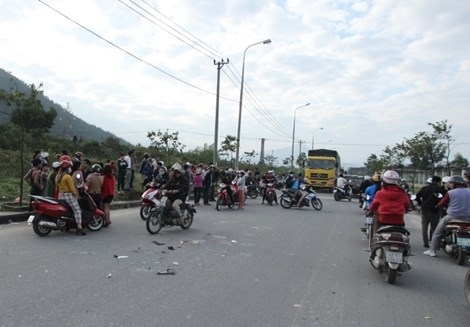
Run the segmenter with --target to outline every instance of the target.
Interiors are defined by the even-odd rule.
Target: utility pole
[[[216,101],[216,105],[215,122],[214,143],[213,163],[217,168],[218,154],[218,133],[219,111],[219,104],[220,82],[220,71],[221,69],[224,65],[229,63],[229,58],[225,63],[223,59],[217,63],[214,59],[214,65],[217,65],[217,80]]]
[[[299,159],[300,157],[302,152],[301,148],[302,150],[302,143],[306,143],[305,141],[299,140]],[[300,168],[300,164],[299,162],[299,166]]]

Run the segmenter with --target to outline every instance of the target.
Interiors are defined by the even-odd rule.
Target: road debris
[[[157,275],[175,275],[176,273],[177,272],[173,269],[169,268],[164,271],[161,271],[157,272]]]

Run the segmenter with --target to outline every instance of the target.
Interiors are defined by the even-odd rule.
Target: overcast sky
[[[295,157],[303,140],[302,151],[320,147],[339,150],[345,167],[361,165],[372,152],[379,155],[387,145],[392,146],[421,131],[431,131],[427,123],[448,119],[456,139],[451,156],[458,152],[470,159],[470,0],[386,0],[368,1],[294,0],[121,0],[77,1],[55,0],[0,0],[0,66],[29,84],[43,83],[45,94],[54,101],[70,108],[75,115],[135,144],[148,145],[147,132],[161,130],[178,131],[181,142],[190,149],[214,142],[217,74],[216,62],[229,61],[220,71],[220,98],[219,143],[228,135],[237,136],[241,75],[244,50],[252,44],[271,38],[272,43],[252,45],[246,52],[240,153],[254,150],[260,153],[261,139],[265,138],[265,153],[284,158],[290,156],[295,115]]]

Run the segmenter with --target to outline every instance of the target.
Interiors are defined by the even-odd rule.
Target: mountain
[[[88,123],[72,114],[67,108],[63,108],[60,104],[55,103],[42,93],[38,98],[42,104],[45,111],[52,107],[57,111],[57,116],[51,129],[50,132],[54,136],[73,139],[74,137],[81,138],[86,136],[86,140],[94,140],[100,142],[107,138],[111,137],[119,140],[124,144],[129,144],[129,142],[119,138],[110,132],[104,130],[94,125]],[[15,88],[14,86],[17,85],[18,91],[28,93],[30,88],[28,84],[20,80],[8,72],[0,68],[0,88],[9,91]],[[0,125],[10,121],[10,114],[14,108],[0,102]]]

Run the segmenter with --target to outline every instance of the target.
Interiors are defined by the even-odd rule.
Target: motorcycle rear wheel
[[[468,302],[470,303],[470,270],[469,268],[466,275],[464,284],[466,297]]]
[[[341,195],[337,192],[335,193],[334,194],[334,200],[336,201],[340,201],[341,199]]]
[[[91,231],[97,231],[101,229],[104,225],[105,219],[103,216],[97,215],[93,215],[90,220],[87,224],[87,228]]]
[[[285,209],[289,209],[293,206],[292,201],[291,199],[290,201],[286,199],[286,196],[282,195],[280,198],[280,203],[281,207]]]
[[[256,199],[258,197],[258,193],[256,189],[250,189],[247,193],[248,196],[252,199]]]
[[[273,195],[271,194],[269,194],[268,199],[268,203],[271,207],[273,204]]]
[[[38,236],[43,237],[48,235],[52,230],[52,229],[42,226],[39,225],[40,222],[44,220],[45,221],[49,221],[46,216],[42,215],[39,215],[35,217],[33,223],[32,222],[33,228],[33,230]]]
[[[318,198],[316,198],[311,200],[311,206],[316,210],[321,210],[323,206],[322,201]]]
[[[457,261],[458,265],[462,265],[461,266],[465,265],[466,257],[466,252],[462,247],[458,247]]]
[[[189,229],[192,224],[194,215],[193,211],[189,208],[187,208],[185,214],[183,218],[183,223],[179,226],[184,230]]]
[[[149,217],[146,222],[146,227],[148,232],[153,235],[156,234],[162,229],[163,225],[162,221],[163,217],[162,218],[162,213],[158,211],[154,212],[152,212],[152,213]]]
[[[388,268],[385,274],[385,281],[390,284],[394,284],[396,279],[397,274],[397,270],[389,267]]]
[[[147,220],[151,213],[151,207],[146,205],[142,205],[140,211],[140,216],[142,220]]]

